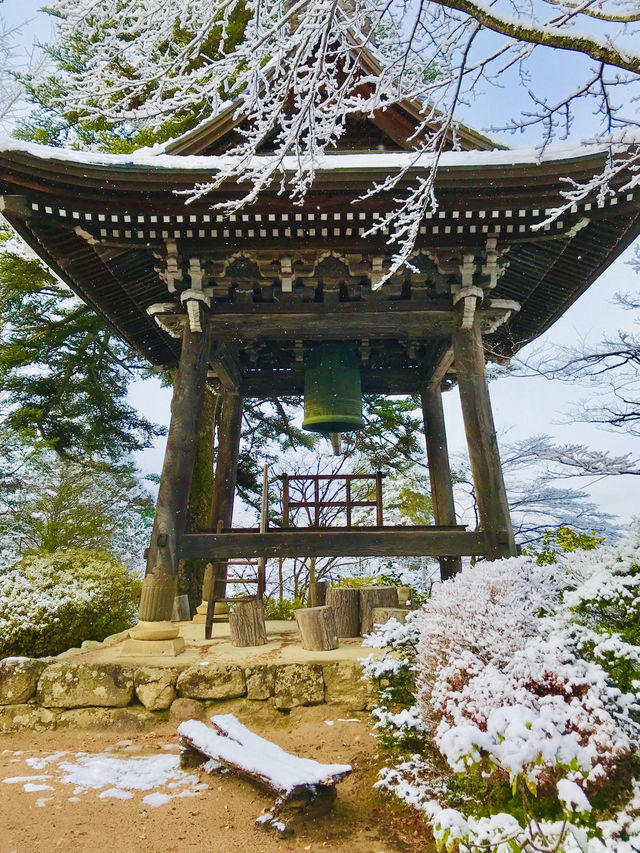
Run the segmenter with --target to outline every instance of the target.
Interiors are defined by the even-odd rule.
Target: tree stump
[[[373,612],[374,608],[394,608],[398,607],[397,587],[387,587],[377,586],[375,587],[364,587],[359,589],[360,597],[360,610],[361,636],[371,633],[374,624],[373,619]]]
[[[232,611],[229,616],[229,621],[231,642],[234,647],[247,647],[263,645],[267,643],[267,637],[262,600],[257,599],[234,602]]]
[[[335,614],[332,608],[327,606],[322,606],[295,610],[295,615],[299,632],[300,632],[302,649],[317,651],[337,649],[339,645],[336,624]]]
[[[325,606],[326,602],[327,591],[328,583],[325,581],[315,581],[310,584],[310,592],[309,599],[310,607],[316,607]]]
[[[360,589],[348,588],[330,588],[327,592],[327,605],[333,608],[336,618],[337,632],[339,638],[359,637],[360,633]]]

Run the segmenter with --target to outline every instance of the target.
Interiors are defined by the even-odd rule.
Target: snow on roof
[[[189,172],[207,171],[215,173],[231,164],[234,159],[228,155],[170,155],[163,153],[163,145],[140,149],[130,154],[113,154],[57,148],[18,140],[0,136],[0,154],[21,154],[40,160],[50,160],[71,165],[83,165],[106,168],[111,167]],[[479,150],[447,152],[440,155],[438,163],[440,169],[458,169],[484,167],[491,168],[532,165],[583,158],[606,153],[609,149],[609,145],[590,141],[583,141],[550,145],[543,150],[534,146],[484,151]],[[410,167],[425,170],[434,166],[434,155],[415,152],[377,152],[373,153],[327,153],[315,162],[316,172],[346,171],[392,170]],[[283,171],[296,171],[299,167],[298,159],[293,156],[282,158]],[[255,156],[250,162],[251,168],[272,161],[274,155]]]

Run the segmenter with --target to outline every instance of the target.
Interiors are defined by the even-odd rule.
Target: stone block
[[[377,607],[372,609],[372,621],[373,625],[383,625],[391,619],[394,618],[403,625],[406,621],[407,615],[412,611],[406,608],[386,607]]]
[[[275,681],[274,667],[266,665],[259,665],[245,669],[245,676],[247,688],[247,699],[252,700],[266,700],[274,695]]]
[[[0,707],[0,733],[27,731],[42,731],[56,729],[58,713],[32,704],[17,704],[15,705],[4,705]]]
[[[181,637],[166,639],[150,639],[152,640],[130,638],[124,641],[120,650],[120,655],[124,657],[175,657],[183,653],[185,649],[185,640]]]
[[[84,707],[61,712],[58,718],[58,728],[77,729],[92,729],[130,731],[142,731],[158,724],[158,719],[154,714],[139,708],[122,708]]]
[[[322,670],[322,666],[318,664],[288,664],[275,667],[275,706],[280,709],[285,710],[301,705],[312,705],[324,703],[324,684]]]
[[[189,698],[211,700],[237,698],[246,695],[246,686],[244,672],[239,666],[201,663],[186,669],[180,674],[177,680],[177,689],[179,696]]]
[[[0,705],[18,705],[27,701],[35,694],[39,678],[46,665],[43,661],[24,657],[8,657],[0,661]]]
[[[340,705],[350,710],[356,711],[365,710],[372,696],[371,688],[368,682],[362,680],[362,666],[356,662],[341,662],[343,663],[327,664],[323,665],[323,671],[325,690],[325,703]]]
[[[74,708],[95,706],[104,707],[124,707],[132,701],[134,689],[132,669],[116,664],[77,664],[64,662],[53,664],[45,669],[39,680],[37,696],[39,704],[48,707]]]
[[[194,699],[182,698],[176,698],[170,707],[169,716],[171,722],[177,724],[191,719],[202,720],[205,715],[205,709],[204,704]]]
[[[178,673],[174,670],[160,667],[144,667],[135,669],[134,678],[135,693],[142,705],[149,711],[162,710],[168,709],[176,697],[176,682]]]

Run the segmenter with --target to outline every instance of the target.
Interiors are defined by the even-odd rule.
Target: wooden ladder
[[[266,583],[266,558],[261,557],[256,560],[249,559],[224,561],[224,573],[219,576],[215,572],[207,607],[207,612],[205,626],[205,639],[211,639],[216,602],[230,602],[262,600],[264,595]],[[269,465],[265,465],[263,471],[260,523],[260,533],[266,533],[268,526],[268,475]],[[231,597],[226,596],[226,584],[256,584],[256,594]],[[256,568],[255,576],[249,577],[228,577],[228,570],[230,566],[251,566]],[[222,520],[217,523],[217,533],[222,533]]]

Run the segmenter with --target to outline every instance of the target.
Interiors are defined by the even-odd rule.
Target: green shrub
[[[279,620],[290,621],[294,619],[294,610],[305,607],[305,603],[300,598],[296,598],[292,601],[285,599],[279,601],[271,597],[265,597],[263,600],[265,619],[270,620]]]
[[[34,553],[25,556],[0,576],[0,658],[11,655],[55,655],[88,639],[100,641],[110,634],[124,630],[134,623],[142,583],[133,577],[108,552],[83,549],[70,549],[46,554]]]

